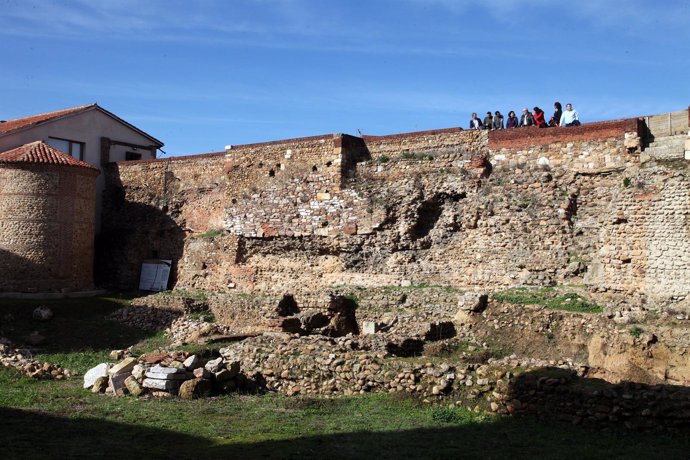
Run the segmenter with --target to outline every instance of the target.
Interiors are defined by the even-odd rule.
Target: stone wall
[[[336,286],[360,285],[370,287],[425,283],[489,289],[511,286],[586,282],[592,289],[636,296],[637,301],[663,302],[682,300],[688,291],[688,184],[685,164],[675,167],[653,162],[639,163],[641,121],[632,119],[563,128],[529,128],[492,132],[451,129],[387,136],[330,135],[233,147],[226,152],[192,157],[115,165],[111,171],[110,229],[127,229],[119,247],[111,251],[112,268],[120,277],[121,287],[132,285],[142,259],[163,253],[177,261],[176,287],[275,293],[308,291]]]
[[[5,165],[0,166],[0,291],[33,292],[86,290],[93,288],[93,242],[95,226],[95,215],[96,171],[58,165],[30,165],[21,166]]]

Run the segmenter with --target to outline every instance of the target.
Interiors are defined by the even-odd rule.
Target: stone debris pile
[[[240,363],[244,373],[250,381],[258,382],[268,391],[275,391],[290,395],[349,395],[368,392],[407,392],[425,397],[448,392],[456,379],[466,374],[469,367],[460,368],[444,363],[408,362],[393,358],[388,352],[361,350],[359,337],[350,336],[335,338],[279,333],[267,333],[219,350],[221,355],[226,360]]]
[[[19,349],[12,347],[11,343],[3,339],[0,339],[0,363],[6,367],[11,367],[16,369],[23,374],[31,378],[47,380],[61,380],[70,377],[69,371],[55,364],[34,360],[30,350],[26,349]]]
[[[83,387],[97,393],[104,393],[116,396],[132,395],[136,397],[146,395],[157,397],[168,397],[177,395],[184,399],[192,399],[209,396],[213,390],[220,393],[234,390],[238,387],[237,380],[240,375],[239,362],[231,362],[219,357],[204,363],[198,356],[182,352],[156,352],[143,355],[138,358],[128,357],[117,363],[102,363],[89,370],[84,376]]]

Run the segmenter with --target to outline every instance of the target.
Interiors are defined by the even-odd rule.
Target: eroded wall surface
[[[344,285],[377,286],[424,283],[492,289],[518,285],[585,283],[594,290],[629,296],[637,301],[663,304],[684,299],[690,286],[689,186],[685,162],[640,161],[641,122],[633,119],[564,128],[524,128],[491,133],[451,129],[387,136],[330,135],[234,147],[226,152],[195,157],[115,164],[108,173],[110,185],[106,201],[109,230],[116,238],[100,246],[108,256],[110,279],[121,287],[135,287],[141,260],[151,257],[172,258],[177,262],[173,281],[178,288],[235,289],[256,293],[299,292]]]

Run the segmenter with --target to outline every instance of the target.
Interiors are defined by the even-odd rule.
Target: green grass
[[[214,230],[210,230],[195,236],[198,238],[207,239],[211,240],[223,235],[225,233],[224,230],[216,229]]]
[[[616,431],[606,432],[532,419],[498,418],[459,407],[429,406],[409,397],[385,394],[371,394],[333,399],[266,395],[228,395],[195,401],[119,398],[93,394],[82,389],[80,377],[62,381],[29,380],[13,369],[0,367],[0,431],[3,440],[2,459],[45,458],[117,458],[121,456],[153,458],[391,458],[631,458],[685,458],[690,445],[688,435],[653,435]],[[101,297],[50,302],[56,317],[47,322],[33,322],[31,313],[36,305],[49,302],[24,301],[0,301],[0,318],[11,313],[15,320],[1,325],[14,335],[37,328],[50,339],[41,351],[40,357],[82,371],[104,360],[111,349],[134,345],[135,354],[169,345],[162,333],[148,334],[105,319],[108,314],[129,302],[126,298]],[[454,355],[468,349],[467,343],[458,343],[456,347],[441,351],[440,355]],[[196,345],[185,348],[199,354],[213,352],[209,346]]]
[[[619,458],[685,458],[690,441],[687,434],[645,434],[614,431],[605,432],[553,422],[545,423],[525,418],[496,418],[461,407],[429,406],[408,398],[385,394],[372,394],[338,399],[294,398],[272,395],[252,396],[232,395],[193,401],[169,400],[141,400],[95,395],[80,388],[79,381],[48,382],[27,380],[9,369],[0,369],[0,430],[3,434],[3,459],[28,458],[114,458],[124,454],[158,458],[377,458],[388,459],[411,458],[542,458],[551,459],[574,458],[602,459]]]
[[[528,305],[542,305],[551,309],[585,313],[601,313],[604,309],[596,304],[589,302],[578,294],[572,292],[563,294],[559,294],[555,288],[548,287],[546,288],[533,289],[523,288],[515,288],[492,294],[492,298],[496,300],[513,304]]]

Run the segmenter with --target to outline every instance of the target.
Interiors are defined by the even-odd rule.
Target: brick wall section
[[[626,132],[635,132],[642,138],[644,123],[637,118],[581,124],[581,126],[550,128],[542,129],[535,127],[508,129],[489,132],[488,147],[493,150],[505,148],[512,149],[542,146],[560,143],[591,142],[592,141],[613,138],[622,138]]]
[[[496,131],[488,133],[488,144],[492,162],[496,168],[506,168],[520,173],[528,165],[532,166],[536,165],[545,168],[558,167],[581,172],[593,172],[599,170],[626,167],[639,163],[639,148],[643,124],[640,119],[628,119],[616,121],[584,124],[578,127],[549,128],[543,129],[533,127]]]
[[[95,215],[96,171],[58,165],[25,165],[19,166],[1,165],[0,170],[0,291],[33,292],[87,290],[93,288],[93,270]]]

